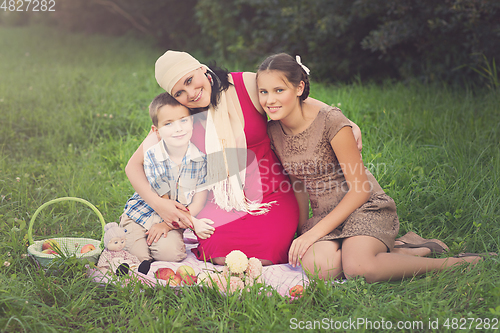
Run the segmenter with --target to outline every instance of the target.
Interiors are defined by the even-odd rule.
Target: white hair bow
[[[296,55],[296,61],[302,68],[306,73],[308,75],[310,75],[310,71],[306,66],[301,63],[301,57],[298,55]]]

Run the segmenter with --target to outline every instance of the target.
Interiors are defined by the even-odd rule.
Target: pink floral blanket
[[[159,284],[166,285],[166,281],[155,278],[155,272],[162,267],[167,267],[176,271],[179,266],[186,265],[191,266],[197,275],[203,271],[211,272],[216,271],[222,272],[223,266],[217,265],[207,262],[199,261],[191,251],[191,249],[197,246],[196,239],[185,232],[185,237],[187,258],[180,262],[174,262],[156,261],[152,263],[149,273],[145,275],[138,272],[132,272],[129,274],[153,286]],[[301,266],[293,267],[288,264],[280,264],[276,265],[264,266],[262,273],[264,283],[274,288],[280,295],[285,296],[289,295],[290,288],[299,285],[306,287],[309,281]],[[116,280],[109,277],[98,270],[89,268],[88,275],[97,283],[110,283]]]

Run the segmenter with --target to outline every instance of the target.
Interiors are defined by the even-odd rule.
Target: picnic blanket
[[[186,265],[191,266],[197,275],[203,271],[211,272],[216,271],[222,272],[223,266],[213,264],[209,262],[204,262],[197,259],[190,249],[197,247],[196,237],[189,230],[184,233],[184,239],[186,246],[187,258],[180,262],[153,261],[147,276],[136,271],[129,273],[138,279],[152,286],[160,284],[166,286],[166,281],[155,278],[155,272],[160,268],[165,267],[172,268],[175,272],[179,266]],[[288,264],[277,264],[263,267],[262,275],[264,284],[273,287],[280,295],[285,296],[289,295],[290,288],[297,285],[301,285],[305,288],[309,282],[307,277],[301,266],[293,267]],[[97,269],[89,268],[88,274],[94,282],[106,284],[116,280]]]

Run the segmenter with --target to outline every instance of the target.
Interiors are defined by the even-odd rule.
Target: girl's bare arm
[[[290,176],[293,190],[298,203],[299,209],[299,229],[308,218],[309,216],[309,196],[302,181],[291,175]]]

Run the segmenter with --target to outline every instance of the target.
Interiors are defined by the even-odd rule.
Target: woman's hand
[[[162,236],[163,234],[163,237],[167,237],[167,233],[171,230],[172,230],[165,222],[163,222],[155,224],[144,234],[148,235],[147,239],[147,243],[149,247],[153,242],[157,242]]]
[[[198,219],[194,217],[193,218],[194,232],[195,232],[197,236],[201,239],[205,239],[209,238],[214,232],[215,228],[210,225],[215,223],[211,220],[206,218]]]
[[[176,228],[192,228],[191,215],[187,210],[185,206],[178,202],[170,199],[162,198],[158,198],[157,204],[156,202],[153,208],[156,213],[158,213],[165,222],[170,223]]]
[[[296,267],[300,262],[300,261],[304,255],[311,246],[313,244],[320,238],[312,231],[314,230],[310,230],[305,233],[297,238],[293,241],[289,251],[289,263],[292,267]]]

